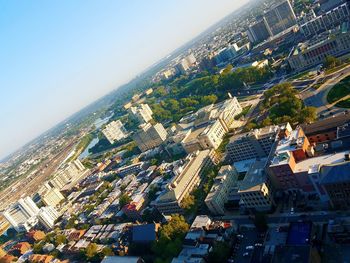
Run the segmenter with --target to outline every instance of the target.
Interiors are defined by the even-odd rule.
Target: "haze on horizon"
[[[248,2],[248,0],[235,1],[229,0],[182,0],[162,1],[158,0],[110,1],[80,1],[12,1],[0,0],[0,32],[2,40],[0,44],[0,119],[1,123],[0,136],[0,160],[43,132],[115,88],[131,79],[146,68],[167,55],[227,15]]]

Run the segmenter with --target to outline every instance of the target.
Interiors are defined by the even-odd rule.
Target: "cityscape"
[[[235,11],[128,82],[63,121],[0,161],[0,262],[30,262],[57,263],[62,262],[213,263],[341,263],[350,261],[350,0],[252,0]]]

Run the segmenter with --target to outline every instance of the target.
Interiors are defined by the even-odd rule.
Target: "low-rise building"
[[[231,165],[226,165],[221,168],[216,178],[214,179],[214,183],[212,187],[205,200],[205,202],[211,213],[215,215],[222,215],[226,212],[224,206],[228,199],[230,194],[233,187],[237,186],[237,182],[238,176],[237,172],[234,167],[230,166]]]
[[[122,123],[120,120],[115,120],[117,121],[113,121],[106,125],[106,126],[102,131],[102,132],[110,143],[112,144],[117,141],[119,141],[127,137],[127,132]]]

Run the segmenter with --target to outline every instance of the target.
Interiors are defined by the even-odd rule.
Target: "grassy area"
[[[350,94],[350,77],[347,77],[341,81],[332,88],[327,95],[327,100],[329,103],[333,103],[336,101],[341,99],[346,96]]]
[[[341,108],[350,108],[350,99],[345,99],[347,100],[341,100],[340,102],[336,103],[336,105],[334,106]]]

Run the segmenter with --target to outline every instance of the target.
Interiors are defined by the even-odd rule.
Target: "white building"
[[[39,211],[37,217],[40,223],[47,229],[52,229],[54,225],[55,221],[59,216],[59,214],[54,208],[50,206],[45,206],[47,207],[42,207]]]
[[[231,165],[226,165],[221,168],[218,175],[214,180],[214,183],[210,191],[205,200],[205,202],[211,213],[215,215],[224,215],[225,211],[224,205],[228,200],[231,190],[233,187],[237,186],[237,182],[238,176],[237,172],[234,167],[230,166]]]
[[[48,206],[57,207],[60,203],[60,202],[64,200],[65,198],[57,188],[52,188],[47,184],[48,187],[46,191],[41,194],[41,199],[46,206]]]
[[[111,144],[112,144],[117,141],[121,140],[127,137],[127,132],[124,127],[121,121],[119,120],[115,121],[113,121],[108,124],[102,131],[102,132]]]
[[[60,168],[58,172],[55,174],[53,178],[48,181],[48,185],[53,188],[56,188],[60,190],[69,183],[74,182],[78,180],[88,171],[80,161],[81,160],[76,160],[66,164]]]
[[[154,125],[153,125],[149,123],[147,124],[142,125],[140,130],[134,134],[133,139],[136,143],[139,148],[142,152],[152,149],[159,146],[166,140],[167,136],[167,131],[166,131],[161,123],[158,123]]]
[[[148,105],[149,104],[141,104],[135,107],[131,107],[130,110],[131,116],[132,116],[136,119],[137,119],[140,124],[147,123],[151,120],[152,120],[152,117],[153,113],[151,109]]]
[[[154,204],[159,211],[160,212],[165,214],[182,213],[181,202],[193,189],[199,185],[202,180],[203,170],[217,163],[216,155],[213,150],[206,150],[202,151],[199,151],[190,155],[186,159],[186,163],[181,170],[180,174],[179,174],[173,178],[164,191],[155,201]]]
[[[36,217],[39,212],[39,208],[37,206],[30,197],[26,197],[19,200],[15,204],[11,205],[8,209],[7,208],[3,214],[3,215],[6,219],[16,230],[17,231],[21,232],[22,231],[27,231],[37,224],[37,219]]]

